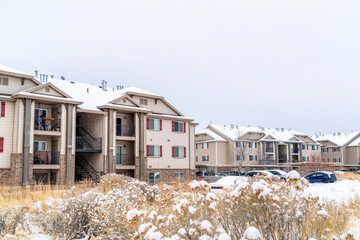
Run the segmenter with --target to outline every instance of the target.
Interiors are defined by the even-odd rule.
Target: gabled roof
[[[215,141],[227,142],[227,140],[219,135],[219,134],[216,133],[210,129],[203,129],[203,130],[196,132],[195,135],[200,135],[204,134],[209,136]]]
[[[66,93],[51,83],[49,82],[47,82],[47,83],[36,86],[28,89],[24,90],[24,92],[33,93],[37,93],[35,92],[44,88],[49,87],[65,98],[73,98]]]
[[[317,141],[328,141],[334,143],[335,145],[342,146],[349,144],[351,144],[360,136],[360,132],[356,132],[347,132],[341,133],[343,132],[330,134],[317,135],[313,136],[313,139]]]
[[[19,70],[14,68],[9,67],[5,65],[0,64],[0,74],[9,75],[13,75],[19,77],[24,77],[31,80],[32,81],[36,84],[38,85],[41,84],[37,79],[35,79],[33,75]]]
[[[219,133],[229,138],[235,142],[240,136],[250,133],[256,133],[265,134],[259,141],[270,140],[266,137],[270,136],[277,141],[282,142],[303,142],[297,136],[307,136],[306,134],[301,132],[290,129],[269,128],[259,127],[249,127],[233,125],[222,125],[210,124],[207,128],[213,129]]]

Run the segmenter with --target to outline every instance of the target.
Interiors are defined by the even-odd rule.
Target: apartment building
[[[351,132],[347,132],[343,133],[341,132],[330,134],[316,134],[313,138],[321,144],[321,161],[332,165],[335,169],[339,170],[360,169],[360,132],[356,131]]]
[[[6,66],[0,65],[0,98],[1,102],[0,133],[0,181],[17,185],[26,185],[35,182],[58,184],[71,184],[75,181],[87,178],[98,180],[101,175],[114,172],[121,173],[152,183],[163,181],[184,180],[193,178],[195,170],[194,157],[194,139],[196,123],[190,118],[184,115],[166,101],[164,97],[135,87],[125,88],[118,86],[114,88],[108,88],[105,81],[99,86],[57,79],[44,74],[31,75]]]
[[[258,169],[280,168],[286,170],[297,169],[302,163],[310,161],[321,157],[320,144],[311,137],[303,133],[294,130],[282,128],[248,127],[233,125],[220,125],[210,124],[207,128],[195,134],[195,164],[198,170],[210,170],[218,172],[227,171],[237,171],[240,164],[242,167],[242,171],[246,171]]]

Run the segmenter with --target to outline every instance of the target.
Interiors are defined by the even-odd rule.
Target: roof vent
[[[117,85],[116,89],[119,90],[125,89],[124,88],[124,86]]]
[[[231,123],[231,129],[235,128],[234,127],[233,123],[232,125]]]
[[[38,70],[35,70],[35,76],[37,79],[38,75]]]
[[[60,77],[61,80],[65,80],[65,77],[63,76]]]
[[[279,131],[281,129],[277,128],[276,127],[276,131]]]
[[[87,88],[87,93],[89,93],[89,88]]]
[[[54,77],[54,75],[49,75],[51,76],[49,77],[53,79]]]
[[[333,133],[333,136],[336,136],[336,133]]]
[[[281,128],[281,132],[284,132],[284,128]]]
[[[102,82],[102,89],[105,91],[107,91],[107,83],[104,79]]]
[[[261,127],[261,131],[264,131],[265,128],[263,127]]]
[[[341,134],[341,132],[340,132],[337,133],[339,137]]]

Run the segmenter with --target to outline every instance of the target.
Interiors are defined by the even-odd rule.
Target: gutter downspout
[[[139,177],[141,181],[145,181],[145,165],[144,152],[145,154],[144,147],[144,142],[145,144],[144,138],[145,134],[144,133],[145,129],[144,128],[144,113],[140,113],[140,118],[139,125],[140,129],[139,134],[139,148],[140,160],[139,158],[140,175]]]
[[[30,144],[30,139],[31,119],[31,108],[32,100],[30,99],[25,99],[24,114],[24,124],[23,143],[23,147],[22,176],[22,186],[24,186],[28,185],[29,177],[29,164]]]
[[[72,152],[73,144],[72,140],[73,124],[73,111],[74,105],[70,104],[68,104],[67,113],[67,118],[66,137],[66,183],[67,185],[71,185],[72,183]]]

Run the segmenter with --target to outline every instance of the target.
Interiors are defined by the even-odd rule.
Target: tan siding
[[[0,94],[6,94],[11,95],[18,92],[28,89],[32,87],[36,86],[36,84],[30,80],[25,78],[24,85],[21,85],[21,79],[19,78],[9,77],[2,75],[0,75],[0,77],[5,77],[9,78],[9,82],[8,86],[5,86],[1,85]]]
[[[352,147],[347,147],[347,158],[345,162],[343,163],[346,164],[358,164],[359,162],[359,147],[357,146],[350,146]]]
[[[155,113],[159,113],[173,115],[178,115],[178,114],[168,107],[163,101],[159,100],[155,103],[155,99],[143,97],[134,96],[132,99],[139,104],[140,104],[140,98],[143,99],[147,99],[148,103],[147,105],[143,105],[141,106],[150,109]]]
[[[121,98],[117,101],[113,103],[115,104],[129,106],[135,106],[133,107],[137,106],[130,101],[131,100],[126,99],[126,97],[123,97]]]
[[[63,95],[58,92],[54,89],[50,87],[45,87],[41,88],[33,92],[33,93],[45,95],[54,96],[60,97],[64,97]],[[47,89],[51,90],[48,92],[46,92],[46,88]]]
[[[196,142],[199,141],[213,140],[213,138],[206,134],[199,134],[195,136],[195,140]]]
[[[189,158],[189,123],[185,124],[187,129],[186,133],[172,133],[172,121],[163,119],[162,122],[162,131],[154,131],[146,130],[146,145],[162,145],[163,157],[159,158],[154,158],[148,157],[148,167],[152,165],[152,168],[169,168],[168,165],[171,168],[188,168]],[[172,158],[172,146],[183,146],[187,148],[187,152],[186,157],[182,159]]]
[[[12,148],[13,134],[14,129],[13,125],[14,113],[15,103],[13,102],[5,102],[5,117],[0,117],[0,137],[4,137],[4,150],[0,155],[0,168],[10,168],[10,156],[12,152]]]

